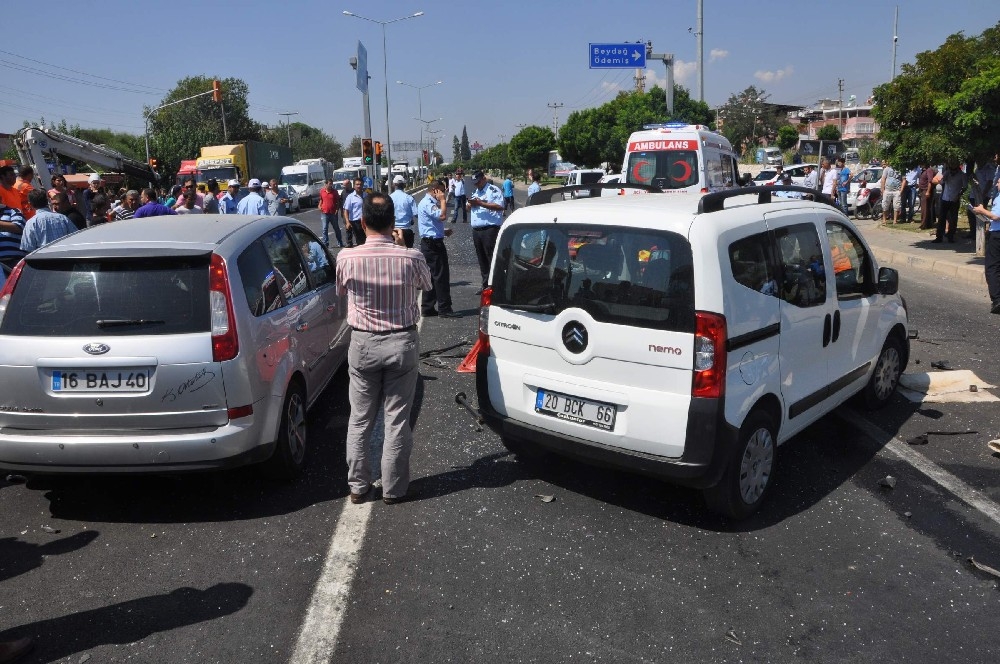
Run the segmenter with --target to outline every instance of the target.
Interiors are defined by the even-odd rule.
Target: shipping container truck
[[[229,180],[236,179],[245,186],[251,178],[256,178],[261,180],[280,179],[282,167],[293,163],[290,147],[254,141],[249,141],[238,144],[201,147],[201,155],[197,161],[199,184],[212,178],[216,179],[222,188]]]

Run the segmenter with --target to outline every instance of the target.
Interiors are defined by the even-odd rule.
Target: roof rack
[[[829,195],[821,193],[814,189],[796,185],[789,186],[778,186],[746,187],[705,194],[699,201],[697,213],[700,214],[720,211],[724,209],[724,202],[731,198],[756,194],[758,197],[757,204],[772,203],[772,192],[791,191],[812,195],[814,201],[826,204],[839,210],[839,207]]]
[[[584,184],[564,186],[542,190],[531,195],[528,199],[526,205],[531,206],[552,203],[555,195],[578,191],[589,191],[601,189],[636,189],[650,193],[663,193],[662,188],[656,186],[634,183],[592,183],[590,184]]]

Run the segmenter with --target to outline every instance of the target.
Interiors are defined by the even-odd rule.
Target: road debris
[[[994,439],[987,443],[989,449],[996,454],[1000,454],[1000,439]]]
[[[22,475],[18,474],[8,474],[5,479],[6,482],[13,484],[22,484],[26,483],[26,477]]]
[[[455,402],[463,406],[467,410],[469,414],[476,422],[476,427],[475,431],[480,432],[483,430],[481,426],[484,422],[482,415],[473,409],[468,403],[466,394],[463,392],[458,392],[455,396]]]
[[[885,488],[893,489],[895,487],[897,480],[892,475],[888,475],[878,481],[879,485]]]
[[[908,512],[904,512],[904,516],[907,518],[911,518],[912,516],[912,512],[906,511]]]
[[[991,567],[978,562],[973,557],[969,557],[967,560],[973,568],[979,571],[990,575],[1000,580],[1000,571]]]
[[[998,397],[987,391],[995,386],[984,381],[971,370],[948,370],[944,371],[905,373],[899,378],[899,393],[910,401],[916,403],[959,403],[1000,401]]]
[[[533,497],[540,499],[543,503],[549,503],[554,502],[555,498],[553,495],[537,494]]]
[[[42,525],[40,528],[42,531],[51,534],[57,534],[61,532],[59,529],[53,528],[47,525]]]
[[[950,371],[951,367],[949,361],[945,360],[941,360],[937,361],[931,361],[931,367],[937,369],[945,371]]]
[[[912,445],[925,445],[929,443],[929,439],[927,434],[921,434],[908,439],[906,440],[907,444]]]
[[[731,630],[727,631],[725,635],[726,640],[737,645],[742,645],[742,641],[739,638],[735,631],[731,629]]]

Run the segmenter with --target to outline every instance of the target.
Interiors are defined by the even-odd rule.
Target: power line
[[[131,118],[135,118],[137,113],[98,107],[87,106],[75,103],[67,103],[59,99],[45,96],[0,84],[0,90],[5,90],[16,93],[23,96],[34,98],[52,105],[68,107],[73,109],[112,114],[125,116]]]
[[[136,84],[124,81],[104,77],[76,70],[60,65],[55,65],[38,60],[33,59],[19,54],[0,50],[0,53],[32,62],[56,69],[62,71],[66,71],[98,79],[122,84],[139,88],[147,88],[158,93],[167,92],[165,90],[142,84]]]
[[[17,63],[5,60],[0,60],[0,64],[4,64],[9,68],[15,70],[47,77],[67,82],[94,87],[138,94],[154,95],[158,95],[163,93],[143,90],[138,90],[90,81],[84,81],[68,76],[56,74]]]
[[[558,109],[563,107],[566,104],[560,103],[555,102],[553,103],[548,103],[547,106],[553,110],[553,133],[558,136]]]
[[[86,123],[92,125],[111,127],[118,127],[132,129],[139,131],[143,130],[143,127],[138,126],[109,123],[102,121],[96,121],[92,119],[81,118],[77,117],[60,115],[60,119]],[[2,106],[28,112],[34,114],[43,115],[47,112],[36,108],[22,106],[4,101],[0,101],[0,106]]]

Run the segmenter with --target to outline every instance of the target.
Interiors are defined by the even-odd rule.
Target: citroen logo
[[[83,346],[83,350],[89,354],[96,355],[104,354],[108,352],[111,348],[107,344],[99,343],[90,343]]]
[[[562,331],[562,339],[564,344],[569,351],[577,354],[582,352],[587,348],[588,342],[588,334],[586,329],[582,324],[577,321],[571,321],[565,325]]]

